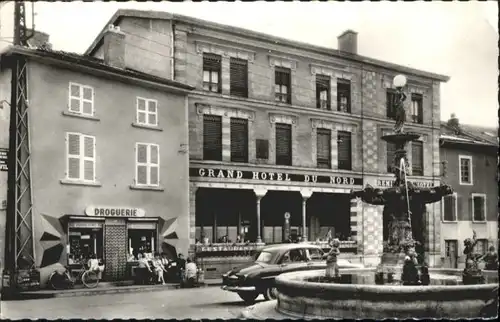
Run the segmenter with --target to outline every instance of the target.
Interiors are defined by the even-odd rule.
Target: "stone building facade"
[[[376,264],[383,249],[383,229],[382,208],[346,198],[351,189],[361,189],[364,185],[389,186],[393,177],[387,170],[389,152],[380,137],[393,129],[394,122],[391,117],[392,78],[402,73],[408,78],[406,107],[408,118],[406,129],[422,135],[420,141],[409,147],[409,159],[414,168],[410,180],[427,187],[438,184],[440,172],[439,157],[440,83],[447,81],[448,77],[376,60],[357,54],[357,33],[348,31],[339,36],[339,49],[324,48],[242,29],[169,13],[120,10],[106,24],[118,26],[127,35],[125,57],[126,66],[162,77],[169,77],[196,87],[189,95],[190,219],[189,227],[191,244],[209,237],[211,243],[216,243],[222,233],[234,239],[242,230],[251,241],[276,242],[291,230],[305,239],[321,240],[329,229],[339,233],[352,254],[368,264]],[[418,227],[429,262],[432,266],[440,255],[440,206],[436,203],[420,210]],[[216,224],[206,223],[214,220],[221,204],[229,208],[220,233]],[[102,57],[102,38],[100,34],[85,54]],[[245,145],[243,159],[236,160],[240,143]],[[212,219],[201,224],[205,215]],[[217,156],[206,157],[215,150]],[[234,143],[233,136],[243,140]],[[236,120],[245,125],[238,127]]]

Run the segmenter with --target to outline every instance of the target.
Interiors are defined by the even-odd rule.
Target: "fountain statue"
[[[394,127],[394,133],[381,137],[384,141],[395,144],[396,148],[392,169],[395,176],[395,180],[392,187],[385,189],[380,189],[367,185],[362,191],[351,191],[351,198],[359,198],[364,202],[374,205],[384,205],[383,215],[388,221],[388,239],[385,243],[384,252],[378,273],[391,273],[391,269],[385,270],[383,266],[387,264],[406,265],[406,272],[415,271],[409,266],[418,264],[413,260],[416,244],[412,234],[410,205],[421,205],[440,201],[442,197],[453,193],[452,187],[443,183],[439,186],[430,188],[420,188],[415,186],[407,180],[408,170],[408,164],[406,146],[408,142],[417,140],[421,135],[403,132],[406,115],[404,108],[405,95],[403,89],[406,84],[406,77],[400,74],[394,78],[394,84],[397,90],[394,101],[396,123]],[[415,280],[406,280],[403,284],[413,285]],[[410,260],[404,259],[410,256]],[[405,277],[413,274],[405,274]]]
[[[340,277],[338,264],[337,263],[337,258],[340,253],[339,246],[340,248],[340,243],[339,239],[336,238],[331,241],[331,248],[328,254],[327,255],[326,263],[327,265],[326,269],[326,273],[325,275],[328,280],[337,281],[338,281],[339,277]]]
[[[466,261],[462,276],[464,285],[479,284],[484,284],[484,277],[478,265],[478,263],[482,255],[474,252],[474,248],[477,243],[476,234],[474,230],[472,239],[468,238],[464,240],[464,254],[466,257]]]

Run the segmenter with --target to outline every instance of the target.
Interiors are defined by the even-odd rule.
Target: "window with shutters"
[[[411,119],[413,123],[422,124],[423,124],[423,98],[421,94],[417,94],[413,93],[411,97]]]
[[[331,110],[330,95],[330,77],[325,75],[316,75],[316,97],[317,107],[318,109],[327,110]]]
[[[206,160],[222,161],[222,117],[217,115],[204,115],[203,122],[203,159]]]
[[[85,182],[94,182],[95,180],[96,153],[95,148],[95,137],[78,133],[66,133],[67,162],[66,179]]]
[[[262,159],[267,160],[269,157],[269,141],[265,139],[256,139],[256,158],[258,159]]]
[[[136,106],[136,121],[138,124],[152,126],[158,126],[157,104],[156,100],[137,97]]]
[[[351,84],[349,80],[342,79],[338,79],[337,82],[337,107],[338,111],[348,113],[352,112],[351,111]]]
[[[445,196],[442,199],[442,205],[443,221],[448,222],[456,222],[457,220],[457,195],[455,192],[454,194]]]
[[[411,143],[412,157],[411,155],[412,161],[411,165],[412,169],[412,175],[415,176],[423,176],[423,142],[421,141],[413,141]]]
[[[317,164],[318,168],[331,168],[331,130],[327,129],[317,128]]]
[[[396,144],[391,142],[387,142],[386,144],[387,156],[386,155],[387,161],[387,172],[392,173],[392,168],[394,164],[395,155],[396,149],[397,151]]]
[[[291,104],[291,72],[289,68],[275,67],[275,101]]]
[[[464,156],[460,155],[459,158],[459,177],[460,185],[472,185],[473,180],[472,177],[473,173],[472,172],[472,157],[470,156]]]
[[[94,91],[92,87],[70,82],[69,85],[69,104],[68,108],[70,112],[77,114],[88,116],[94,116]]]
[[[338,131],[338,169],[345,170],[352,170],[352,157],[351,136],[351,132],[343,131]]]
[[[230,96],[248,97],[248,64],[247,60],[240,59],[231,57],[230,60]]]
[[[292,129],[290,124],[276,123],[276,165],[292,165]]]
[[[232,118],[231,117],[230,124],[231,153],[231,162],[239,162],[248,163],[248,119]]]
[[[221,93],[221,56],[219,55],[204,53],[203,56],[203,90],[209,91],[217,93]]]
[[[395,119],[396,115],[395,102],[396,104],[396,94],[395,90],[391,89],[387,89],[386,96],[386,103],[387,115],[386,113],[387,118],[394,119]]]
[[[474,192],[471,196],[472,202],[472,215],[473,221],[477,221],[481,222],[486,220],[486,195],[484,194],[474,194]]]
[[[160,164],[159,145],[155,144],[147,143],[136,143],[136,186],[159,186],[159,169]]]

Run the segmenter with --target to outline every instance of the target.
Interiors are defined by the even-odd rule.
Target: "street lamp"
[[[393,82],[394,87],[398,88],[396,89],[400,89],[402,88],[406,85],[407,81],[406,76],[399,74],[394,77]]]

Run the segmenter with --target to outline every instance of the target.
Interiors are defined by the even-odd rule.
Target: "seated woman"
[[[162,260],[158,252],[157,251],[154,255],[154,258],[152,262],[154,268],[155,274],[156,275],[158,279],[157,282],[162,284],[165,285],[164,275],[163,275],[166,270],[164,266],[163,265]]]

